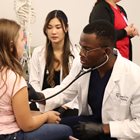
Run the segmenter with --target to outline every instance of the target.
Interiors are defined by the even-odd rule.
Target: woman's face
[[[48,23],[47,30],[46,31],[49,39],[52,43],[53,44],[57,44],[62,42],[63,41],[64,41],[65,36],[65,32],[67,32],[67,29],[64,29],[63,31],[63,26],[60,21],[56,18],[52,18],[54,19],[50,20],[49,25]]]
[[[21,59],[23,55],[24,51],[25,41],[25,37],[24,33],[22,29],[20,29],[18,33],[18,37],[16,43],[16,47],[18,55],[18,58]]]

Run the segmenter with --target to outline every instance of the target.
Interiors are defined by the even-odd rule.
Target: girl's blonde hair
[[[18,34],[21,27],[20,26],[20,25],[15,22],[15,21],[7,19],[0,19],[0,79],[4,81],[0,88],[2,88],[6,82],[7,78],[5,79],[3,76],[3,71],[5,71],[7,73],[8,70],[12,70],[16,75],[23,76],[23,72],[22,67],[18,59],[17,48],[16,50],[16,45],[15,45],[18,38],[19,34]]]

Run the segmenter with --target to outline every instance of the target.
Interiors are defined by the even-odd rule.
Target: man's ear
[[[110,47],[106,47],[105,49],[105,53],[109,55],[111,52],[112,51]]]

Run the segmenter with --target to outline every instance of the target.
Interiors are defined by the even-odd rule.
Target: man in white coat
[[[71,126],[74,132],[75,136],[81,140],[140,140],[140,67],[134,63],[122,57],[116,49],[114,49],[115,43],[115,33],[114,29],[112,25],[106,21],[101,20],[97,20],[90,24],[89,24],[84,28],[80,38],[80,42],[79,43],[81,47],[80,56],[74,62],[71,70],[69,75],[64,79],[62,83],[54,88],[42,91],[45,95],[46,99],[50,95],[59,91],[68,85],[80,71],[80,69],[82,74],[86,71],[90,71],[79,78],[65,90],[61,93],[54,97],[48,100],[46,100],[45,111],[50,110],[59,106],[71,100],[76,96],[78,97],[79,105],[79,116],[73,117],[64,118],[61,122]]]

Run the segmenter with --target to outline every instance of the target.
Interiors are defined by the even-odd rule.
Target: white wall
[[[44,40],[44,36],[42,30],[44,23],[46,17],[48,13],[49,12],[55,9],[59,9],[63,10],[66,14],[68,18],[69,22],[70,29],[70,33],[71,39],[74,44],[79,42],[80,32],[81,34],[82,29],[88,22],[88,17],[90,12],[92,8],[92,0],[89,0],[88,4],[86,0],[58,0],[60,1],[54,0],[45,0],[45,2],[43,2],[43,0],[33,0],[33,3],[35,8],[37,12],[37,16],[36,23],[34,24],[32,29],[34,36],[34,40],[33,44],[36,45],[40,44],[44,41],[41,40]],[[40,35],[38,36],[43,36],[43,37],[38,39],[38,37],[34,35],[36,34]],[[42,1],[42,3],[40,2]]]
[[[60,9],[64,11],[68,17],[70,29],[70,36],[73,44],[75,44],[79,42],[79,38],[83,28],[88,22],[89,15],[93,5],[94,5],[95,0],[47,0],[32,0],[33,7],[35,8],[36,14],[36,21],[35,23],[31,25],[32,36],[31,45],[33,46],[37,46],[45,43],[45,38],[42,31],[45,19],[47,14],[52,10],[56,9]],[[119,3],[119,4],[123,6],[125,9],[128,15],[129,21],[130,23],[134,23],[140,31],[140,17],[138,13],[140,2],[139,0],[124,0]],[[16,17],[14,9],[14,0],[1,0],[0,11],[0,18],[3,18],[1,17],[7,18],[16,19]],[[139,56],[140,50],[140,37],[136,37],[132,39],[133,47],[133,61],[140,65],[140,60]]]

